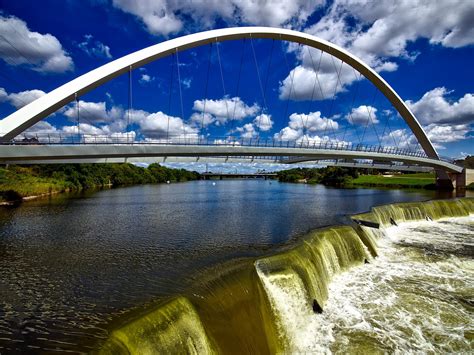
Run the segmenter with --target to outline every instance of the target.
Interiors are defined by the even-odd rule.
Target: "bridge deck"
[[[241,156],[287,157],[276,162],[291,164],[311,160],[342,159],[352,160],[357,159],[362,159],[386,162],[400,162],[410,165],[416,165],[458,173],[464,169],[452,163],[425,157],[383,152],[383,149],[368,151],[333,149],[321,149],[290,147],[275,147],[219,145],[169,145],[125,144],[112,145],[98,144],[89,144],[85,145],[0,145],[0,162],[4,164],[13,162],[29,161],[97,159],[110,158],[138,158],[161,157],[230,157]]]

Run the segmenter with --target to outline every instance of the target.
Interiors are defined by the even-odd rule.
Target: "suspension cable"
[[[262,113],[266,112],[267,106],[266,99],[261,79],[260,72],[253,43],[253,39],[251,35],[250,34],[250,39],[251,47],[253,55],[254,63],[256,68],[258,81],[263,100],[264,107],[263,108]],[[261,115],[259,115],[259,119],[256,125],[257,125],[257,140],[260,134],[261,116]]]
[[[178,79],[178,86],[179,90],[180,104],[182,120],[182,125],[184,140],[186,143],[186,132],[184,120],[184,110],[182,93],[181,84],[179,63],[179,59],[178,48],[176,48],[176,60]]]
[[[373,96],[371,105],[370,106],[370,110],[365,104],[368,114],[368,118],[365,125],[361,141],[360,143],[362,143],[362,142],[365,137],[365,136],[369,123],[372,123],[371,116],[372,107],[373,107],[378,90],[375,88]],[[378,141],[379,140],[378,138],[378,134],[377,137]]]
[[[246,38],[243,38],[242,45],[242,50],[239,67],[237,83],[236,92],[236,97],[239,97],[239,93],[241,77],[241,73],[243,65],[245,50],[245,42]],[[234,102],[234,106],[231,123],[231,128],[230,132],[233,132],[234,128],[235,117],[237,104],[237,101]]]
[[[284,122],[286,119],[288,114],[289,104],[289,103],[293,90],[294,75],[295,71],[293,70],[291,74],[290,83],[290,90],[289,94],[287,98],[284,114]],[[285,62],[287,70],[288,71],[290,71],[289,66],[288,59],[285,51],[284,56]]]
[[[132,104],[132,66],[129,66],[129,92],[128,111],[127,124],[126,128],[127,140],[127,144],[129,141],[129,134],[128,130],[130,125],[131,118]]]
[[[220,73],[222,85],[224,96],[224,100],[226,108],[227,118],[228,120],[229,118],[228,101],[226,96],[226,92],[224,78],[221,60],[219,48],[219,44],[218,43],[217,38],[215,38],[216,44],[216,48],[218,59],[220,71]]]
[[[357,130],[357,126],[353,124],[352,112],[358,92],[360,84],[360,79],[362,76],[361,72],[357,74],[359,74],[358,78],[356,74],[356,86],[354,91],[354,95],[353,95],[349,113],[348,114],[350,120],[349,123],[354,126],[357,137],[359,140],[359,134]],[[342,141],[344,141],[347,133],[348,125],[346,125],[345,129],[344,129]]]
[[[212,48],[213,45],[211,41],[209,48],[208,63],[207,72],[205,86],[205,90],[203,108],[201,120],[201,131],[203,130],[204,126],[204,120],[206,112],[206,108],[207,96],[208,86],[210,71],[211,64]]]
[[[80,136],[80,113],[79,102],[77,94],[77,92],[73,95],[75,95],[76,108],[77,120],[77,131],[79,138]]]
[[[326,134],[327,128],[329,125],[333,133],[335,139],[337,142],[337,138],[332,125],[331,118],[334,105],[334,103],[337,92],[339,80],[342,68],[343,63],[342,59],[338,72],[333,58],[333,56],[331,56],[332,62],[333,60],[333,65],[336,70],[337,74],[337,78],[335,87],[333,95],[331,99],[329,114],[326,123],[323,135]]]
[[[172,93],[173,84],[174,70],[174,56],[175,54],[173,52],[171,59],[171,64],[170,79],[169,92],[168,105],[167,122],[166,141],[166,143],[169,143],[169,135],[170,117],[171,113]]]

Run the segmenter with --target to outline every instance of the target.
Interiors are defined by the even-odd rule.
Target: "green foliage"
[[[146,168],[125,163],[123,164],[45,164],[30,166],[11,166],[7,168],[0,168],[0,199],[8,201],[28,196],[78,189],[86,189],[96,187],[156,183],[162,183],[168,181],[186,181],[199,179],[200,175],[196,172],[192,172],[182,169],[172,169],[155,164],[151,164]]]
[[[320,183],[322,184],[339,186],[349,184],[352,179],[358,177],[358,171],[352,168],[330,167],[324,168],[298,168],[277,172],[279,181],[284,182],[296,182],[302,180],[312,184]]]
[[[419,174],[408,174],[389,176],[378,176],[362,175],[352,181],[352,185],[367,186],[394,187],[423,188],[433,189],[435,182],[435,178],[434,174],[421,173]]]

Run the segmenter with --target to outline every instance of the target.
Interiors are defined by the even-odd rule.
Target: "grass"
[[[42,195],[47,194],[65,191],[70,189],[71,185],[67,181],[51,178],[39,177],[31,174],[31,171],[27,168],[16,167],[13,169],[8,169],[0,168],[0,202],[17,200],[25,197]]]
[[[414,174],[410,174],[390,176],[374,175],[361,175],[357,178],[352,180],[351,185],[362,186],[387,187],[423,188],[431,188],[435,183],[435,175],[431,173],[418,173]]]

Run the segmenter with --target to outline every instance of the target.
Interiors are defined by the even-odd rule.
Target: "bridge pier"
[[[474,183],[474,169],[469,169],[465,168],[461,173],[448,173],[449,176],[453,186],[456,190],[464,190],[469,184]]]

